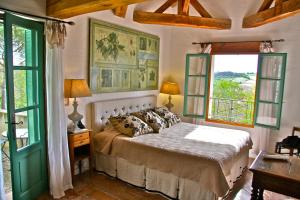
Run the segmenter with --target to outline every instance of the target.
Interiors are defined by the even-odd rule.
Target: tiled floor
[[[74,182],[74,190],[67,191],[67,194],[62,200],[124,200],[165,200],[165,197],[155,193],[150,193],[142,189],[129,185],[124,182],[110,177],[106,175],[95,172],[90,172],[77,176]],[[251,185],[252,175],[248,170],[241,179],[236,183],[232,192],[228,196],[225,200],[249,200],[251,193]],[[266,191],[264,193],[264,200],[292,200],[293,198]],[[38,199],[40,200],[48,200],[53,199],[47,194],[45,194]]]

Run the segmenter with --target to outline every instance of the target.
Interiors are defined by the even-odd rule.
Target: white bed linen
[[[217,161],[221,166],[226,176],[228,174],[232,166],[235,157],[239,152],[245,148],[250,149],[252,145],[252,142],[249,133],[244,131],[199,125],[181,122],[181,123],[176,124],[170,128],[165,129],[159,134],[148,134],[130,138],[122,138],[132,142],[146,145],[166,150],[209,159]]]
[[[179,123],[168,129],[163,130],[160,134],[151,134],[132,138],[124,137],[116,137],[113,143],[125,140],[127,143],[122,144],[127,148],[120,148],[124,150],[132,147],[135,143],[159,149],[163,152],[166,151],[170,151],[201,158],[208,159],[216,161],[222,169],[223,173],[215,170],[205,168],[206,174],[201,169],[195,173],[198,174],[203,174],[199,175],[200,179],[193,180],[204,186],[204,190],[213,187],[217,187],[212,190],[219,196],[232,186],[232,182],[236,178],[235,174],[240,175],[241,171],[246,165],[239,164],[237,167],[236,173],[232,173],[233,166],[238,158],[238,154],[242,151],[248,151],[252,144],[249,134],[243,131],[197,125],[185,123]],[[142,162],[138,163],[129,158],[127,161],[138,166],[145,165],[142,169],[145,168],[155,169],[160,171],[160,169]],[[114,154],[118,161],[118,157],[126,160],[126,156],[118,156],[118,152]],[[129,182],[124,173],[123,174],[125,181]],[[116,147],[112,143],[112,150],[113,152]],[[167,173],[166,168],[161,170],[163,172]],[[213,180],[207,177],[212,177],[211,175],[215,176]],[[215,171],[220,175],[214,175]],[[180,176],[178,173],[174,175]],[[180,177],[184,179],[188,177]],[[176,162],[174,165],[178,165]]]

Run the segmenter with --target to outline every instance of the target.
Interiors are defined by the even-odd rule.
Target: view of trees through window
[[[25,33],[25,29],[15,26],[13,26],[13,47],[14,65],[20,66],[25,65]],[[0,102],[0,106],[2,110],[6,110],[6,88],[5,73],[5,69],[4,38],[4,28],[3,23],[0,22],[0,85],[1,89]],[[25,90],[26,73],[16,73],[14,79],[15,85],[22,86],[24,87],[20,87],[14,88],[18,90],[16,91],[15,92],[15,103],[18,108],[26,106],[26,88]]]
[[[212,62],[212,67],[209,104],[209,114],[208,118],[214,120],[220,120],[226,122],[230,122],[249,125],[253,124],[254,107],[255,97],[256,79],[257,69],[258,55],[213,55]]]

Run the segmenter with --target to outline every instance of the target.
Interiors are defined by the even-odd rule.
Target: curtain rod
[[[72,21],[65,21],[58,19],[50,17],[46,17],[30,14],[22,12],[11,10],[6,8],[0,7],[0,11],[6,11],[14,13],[21,15],[30,17],[39,19],[48,20],[54,21],[67,24],[70,25],[74,25],[76,24]],[[3,13],[2,16],[0,12],[0,14],[0,19],[3,19]]]
[[[279,40],[270,40],[254,41],[242,41],[226,42],[192,42],[192,45],[206,45],[216,43],[234,43],[249,42],[273,42],[271,43],[276,42],[283,42],[286,40],[282,39],[277,39]]]

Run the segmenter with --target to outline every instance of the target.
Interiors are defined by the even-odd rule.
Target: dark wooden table
[[[252,164],[249,170],[253,172],[252,188],[252,192],[251,199],[254,200],[263,200],[263,194],[264,190],[268,190],[285,195],[297,198],[300,198],[300,158],[294,157],[290,157],[289,162],[283,161],[273,160],[269,160],[263,159],[264,152],[260,152]]]

